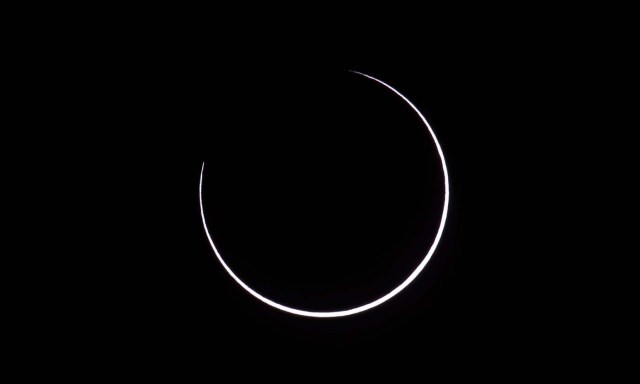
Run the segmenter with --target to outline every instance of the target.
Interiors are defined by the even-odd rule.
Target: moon
[[[201,171],[199,189],[200,212],[205,232],[211,246],[217,258],[226,271],[243,289],[262,302],[272,307],[291,314],[302,316],[320,318],[331,318],[349,316],[369,310],[382,304],[398,294],[417,278],[433,255],[440,241],[448,214],[449,198],[449,177],[444,155],[439,142],[433,130],[424,116],[413,103],[393,87],[374,77],[357,71],[349,71],[355,74],[362,76],[378,83],[394,93],[405,101],[421,119],[433,140],[440,158],[444,177],[444,201],[441,218],[437,233],[433,242],[427,253],[415,270],[399,285],[383,296],[366,304],[345,310],[320,312],[303,310],[286,306],[276,302],[258,293],[238,277],[225,262],[213,241],[206,222],[203,206],[202,189],[204,170],[204,162]]]

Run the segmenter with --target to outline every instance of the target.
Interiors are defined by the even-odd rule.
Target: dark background
[[[572,152],[582,138],[568,95],[583,88],[575,61],[566,59],[579,42],[559,40],[550,45],[533,30],[507,38],[503,30],[455,36],[447,30],[402,50],[391,43],[364,50],[288,45],[276,49],[270,41],[202,45],[201,40],[133,37],[115,40],[110,36],[92,37],[83,42],[49,44],[31,67],[43,100],[57,100],[40,114],[59,125],[37,136],[40,143],[62,142],[39,167],[40,189],[56,209],[45,225],[59,230],[61,218],[74,224],[54,240],[61,251],[80,256],[62,267],[70,277],[56,280],[65,293],[42,292],[52,303],[45,331],[83,351],[98,351],[136,359],[223,355],[234,361],[269,361],[286,366],[301,361],[308,363],[363,360],[366,364],[400,358],[410,346],[420,357],[443,356],[446,360],[488,358],[486,348],[498,352],[503,363],[527,362],[525,356],[537,347],[558,353],[586,343],[569,315],[581,299],[566,270],[576,257],[568,215],[579,210],[577,199],[562,186],[575,180],[584,168]],[[202,163],[206,161],[203,199],[210,231],[228,263],[250,286],[278,302],[309,310],[339,310],[367,303],[398,285],[415,268],[433,241],[443,200],[442,175],[433,143],[416,115],[390,90],[347,71],[358,70],[385,81],[410,99],[429,120],[442,146],[450,173],[451,195],[448,221],[435,254],[419,277],[395,298],[364,313],[337,319],[304,318],[278,311],[254,299],[231,279],[216,259],[202,228],[198,200],[198,185]],[[70,218],[69,206],[81,208]],[[59,266],[59,257],[47,262]]]

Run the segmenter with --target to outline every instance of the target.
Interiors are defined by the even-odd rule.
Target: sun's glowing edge
[[[444,228],[448,212],[449,198],[449,178],[445,158],[439,142],[434,132],[424,116],[406,97],[389,85],[369,75],[355,71],[349,71],[375,81],[389,89],[403,99],[419,116],[427,128],[433,139],[440,157],[444,176],[445,194],[442,217],[435,239],[427,254],[415,270],[399,285],[391,291],[378,299],[367,304],[350,309],[338,311],[320,312],[301,310],[280,304],[261,295],[246,284],[238,277],[224,261],[213,241],[207,226],[203,208],[202,191],[204,165],[204,161],[202,166],[200,178],[199,191],[200,212],[204,228],[208,239],[219,261],[232,278],[242,287],[254,297],[268,305],[283,311],[297,315],[310,317],[325,318],[342,317],[359,313],[375,307],[385,302],[395,296],[409,285],[422,271],[434,253],[441,238]]]

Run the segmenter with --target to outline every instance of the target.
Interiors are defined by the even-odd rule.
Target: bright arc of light
[[[221,264],[228,273],[239,285],[256,298],[268,305],[278,309],[292,314],[309,317],[324,318],[342,317],[359,313],[375,307],[385,302],[395,296],[409,285],[420,273],[425,267],[432,256],[441,238],[447,217],[449,201],[449,181],[448,172],[443,152],[435,134],[426,119],[418,109],[406,97],[389,85],[369,75],[355,71],[350,72],[363,76],[376,82],[384,86],[399,96],[416,112],[423,122],[431,135],[436,146],[442,165],[444,177],[445,196],[441,219],[439,227],[433,243],[424,258],[418,266],[402,283],[385,295],[369,303],[350,309],[338,311],[320,312],[302,310],[286,306],[278,303],[263,296],[251,288],[238,277],[225,262],[213,241],[207,226],[203,209],[202,196],[202,189],[204,166],[204,162],[201,171],[199,190],[200,209],[203,225],[207,236],[212,248]]]

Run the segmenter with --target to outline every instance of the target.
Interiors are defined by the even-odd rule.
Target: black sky
[[[266,356],[283,364],[291,359],[389,357],[411,345],[425,354],[481,353],[485,344],[504,351],[522,351],[550,340],[549,335],[568,326],[562,315],[566,298],[552,289],[569,248],[556,244],[567,234],[554,214],[553,185],[565,175],[552,165],[569,132],[560,116],[559,95],[550,91],[567,67],[549,65],[557,50],[546,51],[522,38],[517,45],[496,42],[493,36],[473,36],[451,44],[433,45],[413,55],[378,49],[375,54],[326,50],[303,55],[289,49],[286,59],[280,52],[222,47],[202,51],[195,42],[132,44],[83,51],[82,60],[65,63],[69,76],[46,80],[70,93],[62,108],[53,108],[49,116],[85,130],[56,132],[56,138],[80,140],[72,153],[59,153],[62,165],[44,164],[57,172],[50,185],[79,181],[84,188],[70,198],[86,210],[77,222],[76,246],[85,256],[69,270],[79,283],[69,285],[71,311],[83,314],[71,326],[81,329],[83,346],[113,348],[127,354],[174,356],[179,351],[243,351],[257,359]],[[451,186],[449,217],[440,244],[426,269],[405,291],[382,305],[364,313],[340,319],[309,319],[280,312],[257,301],[228,277],[209,246],[200,218],[197,187],[202,163],[206,161],[204,195],[208,226],[230,266],[255,289],[280,302],[310,310],[334,310],[367,303],[392,289],[412,271],[433,242],[443,200],[442,177],[433,143],[416,115],[395,94],[347,70],[357,70],[379,78],[407,96],[432,124],[446,156]],[[272,345],[287,352],[274,357]]]

